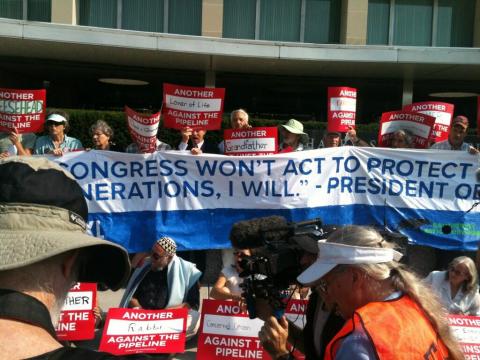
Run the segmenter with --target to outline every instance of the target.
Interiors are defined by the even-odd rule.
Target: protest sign
[[[480,219],[476,209],[467,212],[479,198],[480,184],[476,182],[477,158],[466,152],[358,147],[348,146],[255,157],[229,157],[222,155],[206,154],[195,156],[181,152],[159,152],[152,154],[128,154],[100,151],[69,153],[59,158],[51,158],[71,172],[84,190],[89,210],[88,225],[92,233],[123,245],[131,252],[147,251],[155,240],[166,234],[175,239],[180,249],[206,249],[230,247],[229,230],[236,221],[271,215],[282,215],[292,222],[320,217],[325,224],[359,224],[383,226],[385,222],[391,229],[397,229],[410,238],[413,243],[452,250],[476,250],[480,231]],[[421,222],[422,226],[407,226],[413,218]],[[442,229],[447,223],[452,231],[446,235]]]
[[[223,360],[246,359],[271,359],[261,346],[258,337],[258,333],[263,325],[263,321],[259,319],[249,319],[247,313],[242,311],[239,302],[235,301],[225,301],[205,299],[202,306],[202,314],[198,344],[197,358],[206,360],[215,359]]]
[[[165,83],[163,89],[163,104],[164,126],[166,128],[182,129],[184,127],[190,127],[194,129],[216,130],[221,128],[225,92],[225,88],[213,88],[189,87]]]
[[[432,116],[436,119],[434,125],[431,136],[431,141],[437,142],[447,140],[451,122],[454,110],[454,105],[447,103],[431,101],[426,102],[419,102],[404,106],[403,110],[412,112],[416,112],[427,115]]]
[[[356,111],[356,107],[357,89],[348,87],[329,87],[328,90],[328,126],[327,124],[328,131],[343,132],[347,132],[350,127],[355,127]]]
[[[160,119],[160,112],[150,116],[146,116],[138,113],[126,106],[125,107],[125,113],[129,132],[132,138],[142,153],[151,153],[155,151],[157,146],[157,135]]]
[[[378,138],[378,147],[390,147],[393,134],[398,130],[408,130],[414,137],[413,142],[416,148],[429,148],[429,141],[435,119],[434,117],[427,115],[405,111],[395,111],[391,112],[382,113]]]
[[[107,318],[100,345],[99,350],[111,353],[117,355],[121,355],[137,353],[171,353],[184,352],[185,348],[187,312],[187,308],[164,310],[152,310],[116,308],[111,308],[108,312]]]
[[[448,322],[453,334],[458,341],[466,359],[476,360],[480,360],[480,317],[457,315],[448,315]]]
[[[24,90],[0,88],[0,132],[11,132],[15,127],[19,133],[38,132],[43,131],[45,118],[46,100],[46,90]]]
[[[96,295],[97,287],[96,283],[76,283],[69,291],[65,300],[60,316],[59,322],[56,329],[58,339],[64,341],[87,340],[94,338],[95,324],[95,319],[93,309],[96,305]]]
[[[240,129],[226,129],[224,132],[224,150],[225,155],[233,155],[237,156],[248,155],[264,155],[278,153],[278,129],[275,127],[254,127],[256,128]]]
[[[288,320],[295,324],[298,328],[303,329],[305,325],[306,321],[305,314],[306,316],[306,311],[308,304],[308,300],[290,299],[285,310],[285,315]]]

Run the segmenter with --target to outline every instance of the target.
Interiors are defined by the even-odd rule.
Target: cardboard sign
[[[107,318],[100,345],[99,350],[111,353],[117,355],[121,355],[137,353],[171,353],[184,352],[185,348],[186,334],[186,324],[188,311],[186,308],[166,310],[151,310],[116,308],[111,308],[108,312]]]
[[[458,341],[465,356],[465,359],[480,359],[480,317],[457,315],[449,315],[448,318],[449,325],[454,335]]]
[[[19,133],[38,132],[43,131],[45,119],[46,99],[46,90],[21,90],[0,88],[0,132],[11,132],[15,127]]]
[[[191,87],[169,84],[164,83],[163,92],[163,105],[164,127],[167,128],[181,129],[185,127],[190,127],[194,129],[216,130],[221,128],[225,92],[225,88],[213,88]]]
[[[305,325],[306,321],[306,312],[308,304],[308,300],[290,299],[285,310],[285,315],[288,320],[295,324],[298,328],[303,329]]]
[[[80,340],[89,340],[94,338],[95,326],[95,319],[93,309],[96,305],[96,295],[97,287],[96,283],[76,283],[70,290],[66,298],[60,315],[60,319],[56,329],[58,339],[71,341]]]
[[[133,140],[138,146],[140,151],[144,153],[153,153],[156,149],[157,135],[160,119],[160,112],[149,116],[142,115],[138,113],[126,106],[125,107],[125,113],[129,132]]]
[[[447,140],[451,122],[454,110],[454,105],[452,104],[440,102],[428,101],[430,102],[420,102],[407,105],[403,108],[403,110],[412,112],[416,112],[434,117],[435,121],[432,132],[430,140],[437,142]]]
[[[263,349],[258,338],[258,333],[263,325],[263,321],[259,319],[249,319],[247,313],[242,311],[238,301],[225,301],[205,299],[202,306],[202,314],[198,344],[197,358],[202,360],[219,359],[225,360],[252,359],[270,359],[269,355]]]
[[[349,131],[349,127],[355,127],[356,111],[356,107],[357,89],[348,87],[328,87],[328,102],[327,106],[328,110],[328,131],[345,132]]]
[[[409,130],[414,136],[414,148],[429,148],[429,141],[435,121],[434,117],[427,115],[405,111],[394,111],[392,112],[387,112],[382,114],[378,138],[378,147],[390,147],[393,133],[399,130]]]
[[[242,129],[226,129],[224,132],[224,154],[227,155],[241,156],[246,155],[263,155],[274,154],[278,152],[278,131],[277,127],[254,127],[256,128]]]

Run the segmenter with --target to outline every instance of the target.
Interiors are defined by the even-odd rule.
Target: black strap
[[[4,318],[28,323],[45,329],[52,337],[56,338],[56,333],[52,323],[49,311],[43,303],[33,297],[13,290],[5,289],[0,289],[0,318]]]

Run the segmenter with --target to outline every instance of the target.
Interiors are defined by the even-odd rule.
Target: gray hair
[[[456,340],[451,333],[447,320],[446,313],[439,300],[437,295],[412,272],[406,266],[395,261],[378,264],[368,264],[348,265],[357,268],[365,272],[368,277],[373,280],[371,287],[373,292],[376,284],[388,279],[392,287],[397,291],[401,291],[417,303],[422,310],[434,329],[449,351],[449,359],[462,359],[464,358]],[[351,225],[337,230],[328,237],[327,242],[337,243],[367,247],[390,248],[395,248],[393,244],[386,241],[378,231],[371,227]]]
[[[99,130],[104,134],[109,137],[110,141],[113,138],[114,132],[112,128],[108,125],[108,123],[103,120],[99,119],[101,120],[97,120],[90,128],[90,132],[92,136],[96,130]]]
[[[394,135],[398,135],[403,136],[408,147],[413,147],[414,143],[414,134],[410,130],[404,129],[399,129],[392,134]]]
[[[240,109],[233,110],[230,115],[230,121],[232,121],[235,114],[240,112],[241,113],[245,114],[247,119],[247,123],[249,119],[249,115],[244,109],[238,108]]]

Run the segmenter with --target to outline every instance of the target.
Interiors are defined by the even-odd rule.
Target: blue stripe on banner
[[[238,221],[273,215],[283,216],[289,221],[299,221],[316,218],[320,218],[326,224],[344,225],[349,224],[369,225],[383,227],[385,223],[390,230],[397,230],[408,236],[413,244],[430,246],[446,250],[476,250],[480,236],[480,216],[472,212],[467,214],[457,211],[443,211],[395,208],[387,206],[350,205],[346,206],[332,206],[312,208],[263,210],[259,209],[213,209],[181,211],[151,211],[116,213],[109,214],[101,213],[92,213],[88,218],[92,233],[98,237],[108,233],[108,239],[122,245],[130,252],[136,252],[149,250],[154,241],[164,235],[170,236],[176,240],[180,250],[218,249],[232,247],[228,237],[232,224]]]

